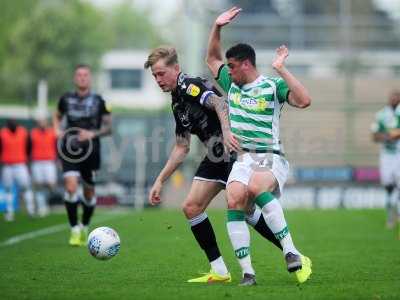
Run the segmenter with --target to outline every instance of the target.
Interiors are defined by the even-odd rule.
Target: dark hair
[[[233,58],[240,61],[244,61],[244,60],[248,59],[255,68],[256,64],[256,57],[255,50],[250,45],[242,43],[240,43],[233,46],[226,51],[226,59]]]
[[[91,69],[90,65],[81,63],[82,64],[77,64],[74,69],[74,71],[75,71],[82,68],[87,69],[90,71]]]

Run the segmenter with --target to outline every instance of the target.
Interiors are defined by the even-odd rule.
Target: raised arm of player
[[[182,135],[177,135],[176,138],[176,144],[175,144],[167,162],[155,181],[149,193],[148,200],[151,205],[160,204],[161,200],[160,196],[163,184],[174,172],[180,165],[183,161],[190,150],[190,132],[186,132]]]
[[[223,97],[219,97],[214,94],[208,97],[206,103],[205,101],[205,106],[216,111],[220,122],[224,140],[224,145],[228,151],[236,151],[236,152],[240,151],[240,146],[239,144],[231,132],[230,128],[229,115],[229,108],[227,103]]]
[[[272,65],[275,70],[283,79],[289,87],[290,91],[288,98],[288,103],[293,106],[300,108],[304,108],[308,107],[311,103],[311,98],[308,91],[293,74],[289,72],[285,65],[285,61],[289,54],[288,48],[283,45],[276,49],[276,56],[273,61]]]
[[[208,45],[207,53],[206,62],[210,70],[215,78],[218,74],[219,69],[223,62],[223,58],[220,39],[220,32],[222,27],[228,24],[238,15],[241,10],[241,8],[236,7],[232,7],[231,9],[225,12],[218,16],[212,27],[209,38]]]
[[[95,136],[98,137],[106,136],[111,134],[112,132],[112,118],[111,114],[106,114],[102,116],[101,128],[99,130],[95,131]]]

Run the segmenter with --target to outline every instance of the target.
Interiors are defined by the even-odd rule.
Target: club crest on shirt
[[[200,88],[197,86],[193,84],[190,84],[187,89],[186,92],[187,94],[192,96],[194,97],[198,96],[200,92]]]
[[[256,97],[260,95],[261,95],[262,91],[262,89],[258,87],[254,88],[251,90],[251,96]]]
[[[258,101],[258,111],[264,111],[268,106],[268,102],[263,98],[259,98]]]

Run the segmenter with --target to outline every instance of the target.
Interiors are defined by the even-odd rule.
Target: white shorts
[[[269,170],[272,172],[278,183],[278,187],[272,192],[278,199],[282,193],[283,188],[287,180],[289,172],[289,164],[287,160],[282,156],[276,154],[268,153],[244,153],[246,154],[239,155],[237,160],[233,166],[227,182],[227,186],[231,182],[236,181],[240,182],[246,185],[248,185],[251,177],[254,171],[265,171]]]
[[[400,186],[400,154],[381,153],[380,158],[380,178],[382,185],[386,186],[389,185],[395,185]]]
[[[33,182],[36,184],[46,184],[55,185],[57,181],[57,170],[56,165],[54,161],[49,160],[47,161],[34,161],[31,166],[32,172]]]
[[[30,175],[27,167],[26,164],[15,164],[7,165],[7,164],[2,166],[2,180],[3,186],[10,189],[15,181],[19,186],[23,188],[27,188],[30,187],[31,183]]]

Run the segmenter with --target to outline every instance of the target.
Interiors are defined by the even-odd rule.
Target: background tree
[[[90,4],[75,0],[64,1],[58,0],[56,1],[43,1],[34,7],[29,16],[23,18],[18,21],[10,34],[6,49],[7,58],[2,67],[2,80],[5,87],[2,91],[4,97],[17,99],[35,96],[36,84],[41,79],[48,80],[50,98],[58,95],[70,86],[72,72],[76,63],[89,63],[95,70],[98,65],[99,58],[109,46],[110,36],[107,32],[104,16]]]
[[[112,48],[125,49],[133,49],[131,48],[148,49],[157,46],[162,40],[159,34],[156,30],[151,22],[149,17],[146,12],[142,12],[135,9],[131,1],[125,1],[120,4],[113,7],[107,13],[107,18],[108,26],[112,35],[111,40],[111,44]]]
[[[16,102],[22,99],[31,100],[36,97],[36,87],[39,80],[44,79],[48,81],[50,98],[55,99],[63,92],[72,87],[71,75],[76,64],[81,63],[90,64],[95,72],[99,66],[100,59],[104,52],[113,48],[124,49],[131,49],[135,48],[148,49],[160,43],[161,39],[145,13],[137,11],[129,0],[121,4],[109,7],[104,12],[87,1],[77,0],[21,0],[15,1],[5,0],[0,11],[0,87],[0,103],[6,100]]]

